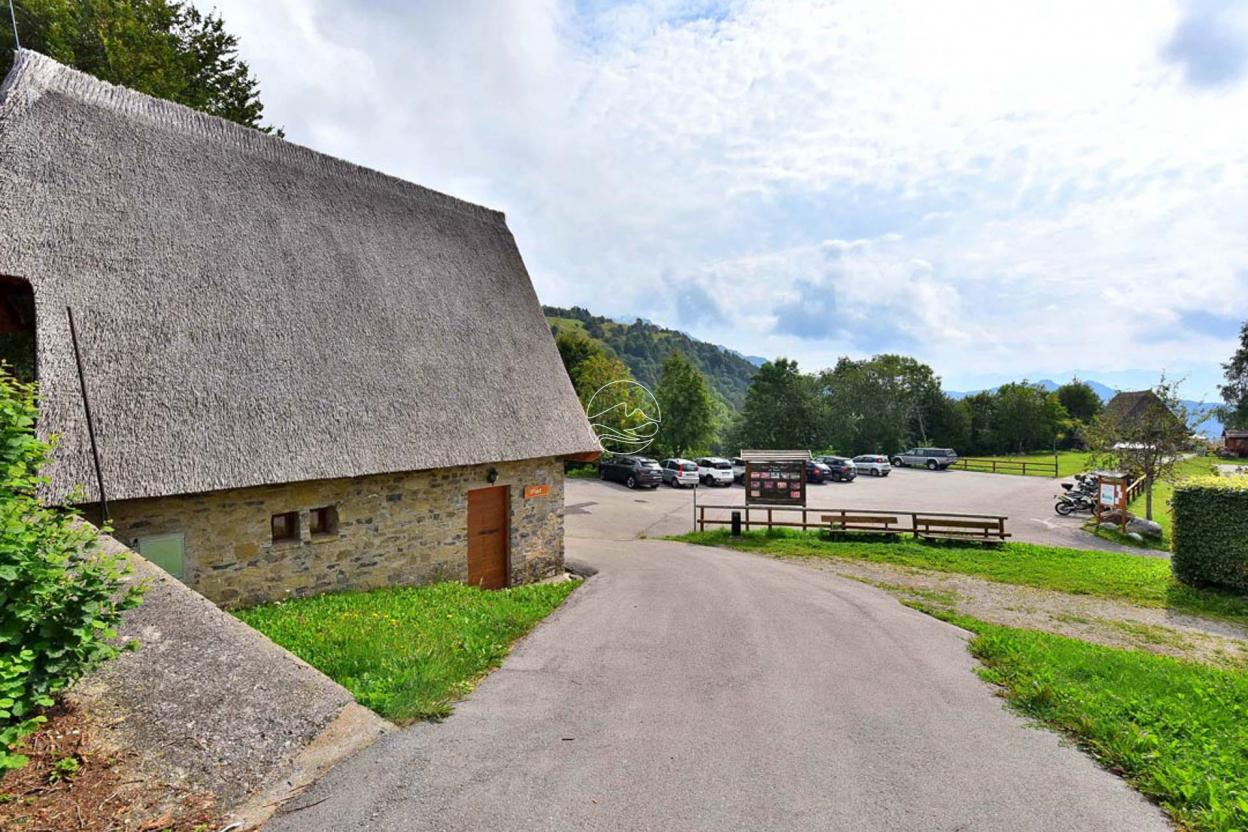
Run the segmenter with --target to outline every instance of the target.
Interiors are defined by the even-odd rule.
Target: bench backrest
[[[916,521],[917,525],[926,528],[947,528],[986,529],[995,530],[1001,528],[1001,522],[996,520],[967,520],[917,517]]]
[[[872,515],[868,516],[848,515],[822,515],[821,519],[823,523],[840,524],[850,523],[861,524],[886,525],[897,524],[899,517],[891,516]]]

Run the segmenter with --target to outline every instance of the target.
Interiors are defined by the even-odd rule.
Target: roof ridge
[[[57,93],[157,125],[215,141],[282,163],[310,166],[317,171],[357,178],[379,187],[413,192],[437,206],[505,227],[505,216],[502,212],[443,193],[392,175],[378,171],[186,106],[104,81],[33,50],[21,49],[16,51],[12,69],[0,85],[0,124],[17,109],[26,109],[46,93]]]

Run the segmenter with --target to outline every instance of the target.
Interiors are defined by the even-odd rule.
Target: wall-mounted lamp
[[[498,473],[495,468],[491,467],[487,473],[487,483],[493,484],[497,481],[498,477]]]

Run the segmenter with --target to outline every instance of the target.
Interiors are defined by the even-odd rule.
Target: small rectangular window
[[[273,543],[296,541],[300,540],[299,525],[299,516],[297,511],[272,515],[271,524],[272,539]]]
[[[329,506],[313,509],[310,514],[310,531],[313,536],[336,535],[338,531],[338,514],[335,506]]]
[[[184,578],[184,534],[173,534],[155,535],[138,539],[137,545],[138,553],[144,558],[167,572],[174,577],[180,579]]]

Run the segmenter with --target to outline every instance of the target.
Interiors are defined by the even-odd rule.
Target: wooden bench
[[[898,527],[899,517],[883,515],[856,515],[843,512],[839,514],[827,514],[821,516],[821,521],[826,524],[831,532],[860,531],[887,534],[894,534],[910,530]]]
[[[1004,519],[960,519],[933,517],[926,517],[917,514],[914,519],[914,536],[929,539],[982,540],[993,542],[1003,541],[1011,535],[1004,530]]]

